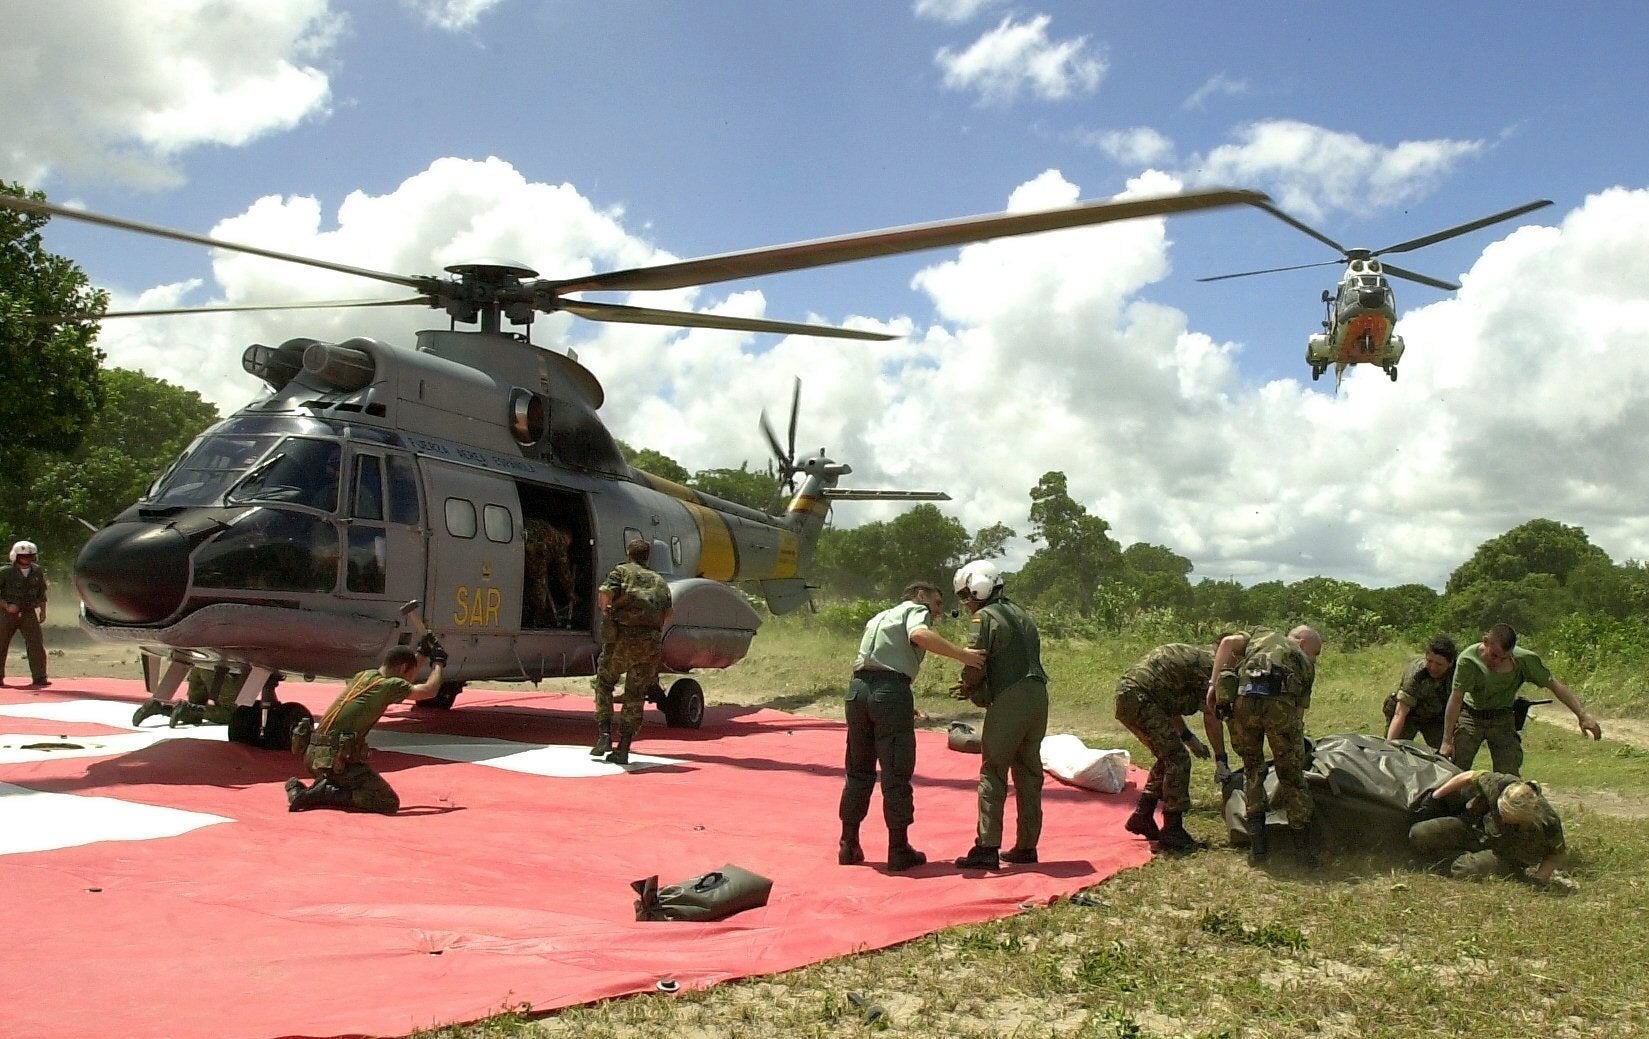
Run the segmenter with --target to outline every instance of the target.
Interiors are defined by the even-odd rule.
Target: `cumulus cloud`
[[[498,5],[503,0],[402,0],[403,4],[413,11],[429,25],[447,31],[461,31],[474,26],[486,12]]]
[[[0,164],[25,183],[37,184],[54,170],[157,188],[182,180],[172,160],[180,153],[206,144],[239,145],[326,112],[330,94],[328,75],[318,66],[333,49],[344,20],[325,0],[273,0],[258,3],[176,0],[163,4],[106,3],[99,0],[65,0],[45,5],[8,0],[0,5],[13,29],[0,35],[0,92],[8,101],[0,110]]]
[[[936,255],[911,286],[938,317],[931,326],[898,314],[768,314],[758,283],[632,297],[638,303],[847,324],[904,334],[897,342],[837,345],[820,340],[541,320],[533,334],[540,344],[572,343],[609,391],[603,414],[617,436],[670,454],[691,469],[766,461],[757,412],[785,413],[792,376],[804,376],[798,447],[853,464],[853,486],[947,489],[955,500],[943,506],[972,530],[999,521],[1025,530],[1029,490],[1046,470],[1065,471],[1074,497],[1111,522],[1119,540],[1162,543],[1194,560],[1198,575],[1254,581],[1329,574],[1373,585],[1441,581],[1478,543],[1536,515],[1580,525],[1615,558],[1649,558],[1649,472],[1625,461],[1649,453],[1649,355],[1640,349],[1649,307],[1649,190],[1616,189],[1592,196],[1553,225],[1520,227],[1483,250],[1455,296],[1405,314],[1399,329],[1410,344],[1398,384],[1376,369],[1354,368],[1335,397],[1293,377],[1259,384],[1245,375],[1242,346],[1213,339],[1152,295],[1171,261],[1173,220],[1151,219],[972,245]],[[551,276],[668,260],[669,256],[625,226],[623,212],[596,204],[569,185],[533,184],[505,163],[441,160],[385,195],[352,194],[334,213],[313,198],[263,199],[214,229],[219,235],[388,271],[424,272],[475,255],[513,255]],[[444,326],[441,314],[372,311],[107,322],[103,342],[112,363],[144,367],[229,405],[253,396],[259,384],[238,370],[245,343],[367,334],[409,345],[414,327]],[[210,286],[154,286],[141,300],[240,301],[362,295],[362,285],[334,275],[243,257],[218,257]],[[1012,192],[1009,209],[1042,208],[1077,200],[1078,186],[1050,170]],[[896,514],[900,505],[842,504],[835,521],[847,526]],[[1180,185],[1165,173],[1148,173],[1129,184],[1128,194],[1162,193]],[[924,430],[923,449],[890,451],[915,429]]]
[[[1396,206],[1424,196],[1464,160],[1479,155],[1490,146],[1485,142],[1441,139],[1402,142],[1388,148],[1352,134],[1291,120],[1265,120],[1244,125],[1235,131],[1236,142],[1223,145],[1189,161],[1187,179],[1194,184],[1241,184],[1265,187],[1284,209],[1305,220],[1319,219],[1331,212]]]
[[[985,103],[1000,103],[1013,100],[1024,90],[1043,100],[1062,100],[1081,94],[1093,94],[1108,67],[1103,59],[1089,52],[1087,36],[1058,41],[1048,39],[1049,15],[1037,15],[1022,23],[1008,17],[960,53],[944,47],[935,56],[935,61],[943,71],[943,84],[949,89],[975,91]]]
[[[1148,166],[1161,163],[1174,157],[1174,146],[1172,140],[1151,127],[1134,127],[1129,129],[1108,131],[1085,135],[1085,139],[1098,147],[1115,161],[1130,166]]]
[[[912,11],[916,17],[957,24],[970,20],[982,11],[1000,4],[1001,0],[915,0]]]
[[[1181,103],[1182,110],[1199,110],[1203,108],[1208,98],[1216,95],[1235,96],[1247,93],[1250,84],[1245,80],[1232,79],[1221,72],[1211,77]]]

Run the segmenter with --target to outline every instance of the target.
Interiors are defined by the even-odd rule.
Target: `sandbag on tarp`
[[[949,725],[947,735],[947,745],[950,750],[962,753],[982,754],[982,738],[973,726],[965,722],[957,721]]]
[[[719,869],[667,887],[659,888],[657,875],[631,883],[638,896],[635,906],[637,921],[710,921],[719,920],[745,910],[767,905],[773,884],[772,880],[732,864],[727,864]]]
[[[1406,851],[1410,819],[1408,807],[1424,790],[1432,789],[1460,771],[1452,762],[1420,744],[1361,734],[1323,736],[1312,742],[1304,775],[1312,797],[1316,824],[1325,848]],[[1225,785],[1223,813],[1232,844],[1247,845],[1248,836],[1243,774],[1239,769]],[[1277,777],[1268,762],[1265,787],[1270,808],[1266,818],[1267,826],[1287,826],[1286,812],[1276,807]]]

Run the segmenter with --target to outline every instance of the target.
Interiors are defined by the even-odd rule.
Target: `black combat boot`
[[[188,726],[206,724],[206,711],[205,706],[187,702],[180,702],[173,705],[173,709],[170,713],[169,727]]]
[[[601,758],[608,754],[612,750],[611,727],[610,722],[605,724],[598,724],[597,740],[590,752],[590,757]]]
[[[1125,823],[1125,829],[1129,832],[1142,836],[1149,840],[1157,840],[1160,836],[1160,831],[1155,818],[1155,812],[1158,801],[1156,796],[1148,794],[1141,794],[1135,809]]]
[[[286,786],[290,812],[297,812],[321,808],[335,808],[346,809],[354,806],[351,791],[337,784],[329,778],[322,778],[306,789],[297,779],[289,780]]]
[[[1164,821],[1158,840],[1161,847],[1168,851],[1185,853],[1200,850],[1206,846],[1197,840],[1183,828],[1183,812],[1165,812],[1163,816]]]
[[[159,715],[170,717],[177,705],[172,702],[151,698],[136,709],[133,714],[131,723],[133,727],[141,727],[142,723],[149,718]]]
[[[924,853],[913,848],[909,843],[907,830],[903,828],[890,829],[889,834],[888,869],[891,872],[900,872],[926,864],[927,858]]]
[[[859,825],[844,822],[838,848],[838,864],[843,865],[857,865],[865,862],[865,856],[859,840]]]
[[[1320,867],[1320,859],[1317,852],[1310,825],[1298,825],[1290,824],[1290,830],[1293,846],[1294,860],[1298,866],[1314,869]]]
[[[623,766],[629,764],[629,753],[633,737],[633,733],[621,732],[617,744],[604,758],[605,762]]]
[[[955,860],[955,864],[958,868],[966,870],[1000,870],[1000,859],[998,849],[994,847],[987,847],[976,844],[967,855]]]
[[[1259,865],[1265,861],[1269,852],[1267,838],[1265,814],[1250,814],[1246,816],[1247,828],[1249,836],[1249,851],[1248,856],[1250,864]]]
[[[1001,860],[1008,863],[1017,864],[1034,864],[1038,862],[1038,853],[1035,847],[1024,848],[1016,846],[1000,854]]]

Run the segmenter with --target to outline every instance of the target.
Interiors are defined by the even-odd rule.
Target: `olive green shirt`
[[[1186,715],[1203,711],[1206,691],[1212,675],[1214,652],[1210,647],[1176,643],[1156,647],[1123,674],[1119,685],[1132,688],[1140,697],[1151,701],[1172,715]]]
[[[982,681],[976,689],[968,681],[969,668],[964,671],[964,684],[976,705],[987,706],[997,696],[1021,682],[1034,681],[1046,686],[1047,676],[1041,662],[1039,633],[1029,613],[1002,594],[993,598],[973,614],[968,648],[978,649],[988,655]]]
[[[0,565],[0,602],[26,609],[37,608],[47,603],[47,582],[43,569],[37,564],[31,566],[26,574],[15,564]]]
[[[1481,829],[1487,840],[1488,849],[1501,858],[1522,867],[1537,866],[1548,858],[1564,854],[1566,849],[1563,827],[1554,809],[1542,797],[1539,821],[1523,825],[1515,825],[1501,820],[1498,805],[1499,796],[1511,785],[1526,781],[1518,776],[1494,772],[1483,772],[1474,776],[1467,790],[1471,795],[1465,814],[1467,821]]]
[[[358,672],[350,681],[345,691],[317,723],[315,731],[317,736],[347,732],[361,739],[380,720],[388,706],[406,699],[413,693],[413,685],[404,679],[382,675],[376,668]]]
[[[1551,674],[1537,654],[1521,647],[1511,649],[1512,669],[1503,673],[1491,671],[1481,658],[1481,644],[1476,644],[1461,653],[1456,665],[1453,688],[1461,692],[1463,705],[1479,712],[1512,708],[1520,687],[1526,683],[1543,689],[1552,682]]]

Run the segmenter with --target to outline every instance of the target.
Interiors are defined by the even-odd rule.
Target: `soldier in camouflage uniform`
[[[1314,867],[1318,860],[1308,832],[1313,806],[1303,778],[1304,715],[1309,706],[1317,658],[1323,645],[1318,632],[1302,624],[1285,636],[1265,628],[1223,637],[1215,653],[1212,682],[1207,688],[1207,707],[1229,723],[1232,744],[1240,756],[1245,774],[1245,799],[1251,863],[1263,863],[1268,853],[1265,817],[1268,805],[1264,784],[1267,742],[1279,783],[1279,799],[1287,813],[1297,861]]]
[[[1448,635],[1438,635],[1431,640],[1424,655],[1411,662],[1404,671],[1397,691],[1388,696],[1383,708],[1388,724],[1387,739],[1413,740],[1419,734],[1433,750],[1442,747],[1444,715],[1453,680],[1457,651],[1454,641]]]
[[[1536,784],[1520,780],[1517,776],[1497,772],[1467,771],[1454,776],[1417,800],[1412,810],[1419,819],[1410,829],[1409,839],[1416,852],[1438,867],[1446,865],[1454,877],[1477,879],[1497,876],[1526,878],[1546,885],[1567,851],[1561,821]]]
[[[1208,751],[1186,728],[1183,716],[1202,711],[1211,738],[1217,738],[1219,723],[1205,703],[1206,687],[1213,670],[1214,650],[1210,647],[1173,643],[1155,648],[1126,672],[1116,686],[1115,717],[1146,746],[1156,758],[1136,808],[1124,827],[1172,851],[1192,851],[1202,847],[1183,827],[1183,815],[1190,803],[1191,752],[1207,757]],[[1165,823],[1159,830],[1154,813],[1160,799]]]
[[[294,750],[303,753],[305,768],[316,781],[307,787],[296,777],[285,783],[290,812],[321,808],[351,809],[393,815],[399,808],[399,797],[386,781],[368,764],[367,736],[389,705],[406,700],[419,701],[435,698],[442,683],[447,656],[437,640],[426,641],[432,669],[424,684],[411,684],[419,669],[418,653],[401,645],[388,650],[379,668],[361,671],[351,679],[345,691],[312,728],[305,722],[294,736]]]
[[[1041,663],[1039,633],[1029,613],[1005,596],[1000,570],[988,560],[974,560],[956,572],[953,585],[962,604],[973,616],[968,648],[985,653],[984,668],[965,667],[957,694],[986,710],[981,742],[982,761],[978,786],[978,815],[976,841],[968,853],[954,862],[961,869],[998,869],[1002,861],[1019,864],[1037,863],[1041,828],[1043,775],[1040,747],[1046,733],[1049,704],[1047,675]],[[999,853],[1010,773],[1016,799],[1016,845]]]
[[[23,637],[32,680],[29,687],[38,688],[50,685],[47,675],[47,657],[42,632],[47,610],[48,584],[42,568],[37,564],[38,548],[32,541],[17,541],[9,552],[9,564],[0,567],[0,642],[0,681],[3,681],[6,658],[14,635],[20,631]]]
[[[599,734],[590,756],[604,756],[608,763],[628,765],[630,745],[641,724],[646,696],[657,686],[662,654],[662,633],[674,617],[669,589],[663,578],[647,567],[651,544],[637,537],[626,545],[627,561],[616,566],[599,588],[598,602],[603,615],[603,642],[592,683],[596,701],[595,717]],[[620,675],[624,676],[620,730],[616,746],[612,742],[613,694]]]

